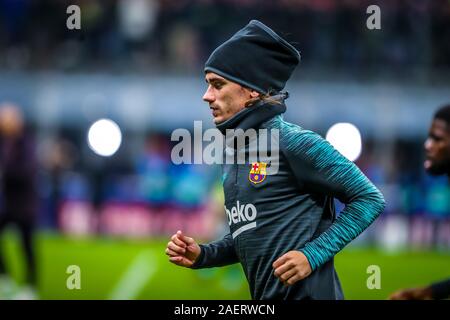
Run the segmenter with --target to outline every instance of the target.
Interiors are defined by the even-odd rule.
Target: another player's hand
[[[166,248],[165,252],[169,257],[169,261],[177,265],[185,267],[191,267],[200,254],[201,249],[194,239],[183,235],[182,231],[177,231],[177,233],[172,236]]]
[[[292,285],[298,281],[303,279],[310,275],[312,271],[310,264],[306,257],[302,252],[298,251],[289,251],[276,260],[273,264],[274,274],[283,284],[288,285]]]
[[[411,288],[400,290],[397,291],[390,295],[389,298],[391,300],[428,300],[432,299],[432,293],[430,288],[429,287],[426,287],[422,288]]]

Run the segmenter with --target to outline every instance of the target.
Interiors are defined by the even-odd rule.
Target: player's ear
[[[261,94],[260,93],[254,90],[251,90],[250,93],[250,95],[252,99],[257,97]]]

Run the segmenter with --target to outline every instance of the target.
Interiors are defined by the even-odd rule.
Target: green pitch
[[[248,287],[241,268],[237,265],[221,268],[193,270],[177,267],[167,261],[164,251],[167,240],[156,241],[154,240],[136,241],[101,238],[79,239],[42,233],[37,236],[38,280],[40,299],[249,299]],[[393,291],[399,288],[423,285],[450,276],[450,254],[437,252],[405,252],[390,254],[375,250],[347,248],[336,257],[336,266],[347,299],[384,299]],[[6,264],[17,283],[22,283],[24,278],[23,259],[16,234],[10,232],[2,237],[2,251],[6,253]],[[367,272],[367,268],[372,265],[380,266],[380,289],[367,289],[367,279],[372,275]],[[67,282],[72,283],[74,273],[67,273],[67,268],[72,265],[80,267],[79,279],[80,289],[68,289]]]

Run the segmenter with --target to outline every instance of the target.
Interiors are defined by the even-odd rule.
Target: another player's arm
[[[343,156],[330,145],[325,139],[310,131],[301,131],[297,128],[289,128],[283,138],[284,152],[300,186],[313,193],[324,194],[335,197],[345,204],[344,209],[330,227],[318,237],[299,249],[307,258],[313,271],[329,260],[366,229],[383,211],[385,207],[385,202],[382,194],[359,169],[355,164]]]
[[[445,280],[433,283],[430,285],[424,287],[420,287],[403,289],[397,291],[391,294],[389,297],[390,300],[429,300],[433,299],[435,300],[446,299],[450,298],[450,278]]]
[[[441,281],[433,283],[429,286],[430,289],[432,294],[432,298],[437,300],[442,299],[446,299],[450,298],[450,278],[447,279],[442,281]]]

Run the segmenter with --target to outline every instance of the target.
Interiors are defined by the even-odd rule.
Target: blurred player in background
[[[261,161],[243,164],[223,164],[223,182],[225,197],[225,204],[230,230],[221,240],[199,245],[193,238],[186,236],[180,231],[173,235],[166,249],[170,261],[177,265],[192,268],[210,268],[241,262],[248,281],[253,299],[343,299],[343,294],[334,266],[334,256],[369,226],[384,209],[384,199],[380,192],[353,163],[339,153],[325,140],[315,133],[284,121],[281,115],[286,109],[284,102],[288,95],[283,89],[300,60],[300,54],[293,46],[261,22],[253,20],[213,52],[205,65],[205,77],[208,87],[202,99],[209,104],[217,128],[224,134],[229,129],[265,129],[279,131],[279,172],[268,175],[266,169],[272,164]],[[334,196],[347,205],[339,217],[335,217]],[[243,148],[248,153],[248,146]]]
[[[429,130],[428,137],[424,145],[426,156],[424,167],[427,172],[433,175],[447,175],[450,183],[450,105],[446,105],[439,109],[435,114]],[[445,299],[450,297],[450,277],[449,279],[431,284],[425,287],[411,288],[397,291],[390,296],[390,299],[397,300],[414,300],[437,299]]]
[[[0,294],[0,298],[13,299],[36,299],[35,287],[36,283],[36,275],[35,252],[33,244],[34,221],[37,208],[37,193],[35,187],[36,163],[33,143],[30,136],[26,131],[23,117],[19,108],[12,104],[2,104],[0,108],[0,222],[0,234],[10,224],[16,227],[21,237],[26,260],[26,285],[19,290],[11,277],[7,275],[3,251],[4,247],[0,242]]]

